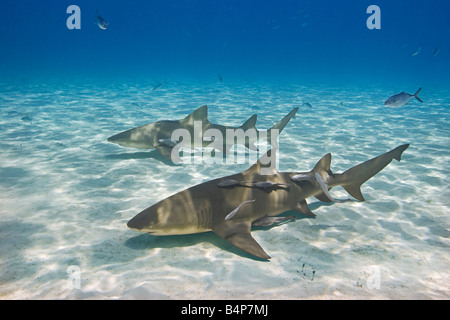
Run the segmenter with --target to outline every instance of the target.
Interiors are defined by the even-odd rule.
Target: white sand
[[[345,299],[349,298],[362,299],[446,299],[450,298],[449,201],[450,91],[424,88],[421,93],[424,103],[413,101],[407,106],[390,110],[382,105],[388,95],[408,88],[286,86],[241,83],[215,84],[170,83],[158,91],[151,92],[152,85],[104,84],[65,85],[56,82],[48,84],[24,84],[16,87],[3,85],[0,102],[0,299],[144,298],[167,299]],[[309,171],[320,157],[329,152],[333,154],[332,171],[340,172],[405,143],[411,143],[400,162],[395,161],[363,186],[362,191],[367,201],[363,203],[324,204],[314,199],[307,200],[317,217],[301,219],[266,230],[255,230],[252,235],[272,257],[270,262],[253,260],[212,233],[183,236],[157,237],[138,233],[126,227],[126,222],[141,210],[174,193],[204,181],[245,170],[250,164],[216,166],[204,164],[198,165],[170,166],[155,152],[123,148],[106,142],[107,137],[132,127],[161,119],[179,119],[203,104],[209,105],[209,117],[212,122],[238,126],[254,113],[258,114],[257,129],[266,129],[303,101],[309,102],[314,108],[302,107],[280,137],[281,150],[280,171]],[[347,197],[342,188],[330,191],[337,198]],[[32,113],[32,123],[20,119],[26,113]]]

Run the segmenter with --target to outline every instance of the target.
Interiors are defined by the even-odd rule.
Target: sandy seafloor
[[[339,85],[278,85],[245,82],[208,84],[170,81],[157,91],[151,91],[155,82],[55,82],[30,81],[3,82],[1,86],[0,113],[0,299],[114,299],[118,298],[175,299],[375,299],[450,299],[449,163],[450,157],[450,91],[443,87],[424,87],[421,93],[423,104],[415,100],[400,108],[387,108],[382,104],[389,96],[404,90],[413,94],[417,88]],[[279,171],[308,171],[325,153],[332,152],[332,171],[340,172],[405,143],[411,143],[400,162],[394,161],[362,187],[365,203],[348,202],[329,205],[312,198],[307,199],[317,218],[303,218],[265,230],[260,228],[251,233],[272,258],[270,262],[256,260],[234,248],[212,232],[192,235],[159,237],[139,233],[126,227],[126,222],[137,213],[167,196],[199,183],[248,169],[249,163],[224,165],[204,164],[169,165],[157,152],[119,147],[106,141],[109,136],[132,127],[163,119],[179,119],[203,104],[209,105],[210,122],[238,126],[254,113],[258,114],[257,129],[267,129],[293,108],[299,106],[299,112],[280,136]],[[331,191],[336,198],[346,198],[345,190],[338,188]],[[79,270],[79,288],[75,283],[71,270]],[[301,107],[303,101],[310,103],[314,108]]]

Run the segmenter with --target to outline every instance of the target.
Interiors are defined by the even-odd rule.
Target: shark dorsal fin
[[[256,129],[255,124],[256,126],[257,116],[256,114],[252,116],[239,128],[242,129],[245,131],[249,129]]]
[[[207,105],[205,105],[198,108],[183,119],[182,121],[186,123],[193,124],[195,120],[196,121],[208,122],[207,115],[208,117],[208,109]]]
[[[260,157],[257,162],[253,164],[250,168],[245,171],[244,174],[248,174],[252,175],[256,174],[261,175],[272,175],[278,173],[278,171],[276,168],[276,149],[269,149],[264,155]]]
[[[331,162],[331,153],[328,153],[319,160],[315,166],[312,171],[320,173],[325,172],[329,174],[331,174],[330,166]]]

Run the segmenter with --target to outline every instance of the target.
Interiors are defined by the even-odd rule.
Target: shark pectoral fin
[[[320,201],[328,203],[333,202],[326,194],[322,192],[323,193],[321,193],[317,195],[315,195],[315,199],[316,198]]]
[[[267,260],[271,258],[262,248],[250,234],[251,228],[251,222],[243,222],[223,221],[225,222],[213,228],[214,232],[238,248],[246,252],[259,258]]]
[[[309,216],[314,217],[316,216],[308,207],[306,200],[301,200],[297,206],[293,208],[292,209],[296,211],[306,215]]]

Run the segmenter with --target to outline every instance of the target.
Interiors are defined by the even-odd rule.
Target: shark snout
[[[128,228],[139,231],[143,228],[142,227],[138,221],[137,220],[135,216],[133,219],[132,217],[132,219],[128,221],[127,226]]]
[[[144,232],[151,233],[155,231],[154,229],[158,224],[158,217],[155,211],[153,206],[141,212],[128,221],[127,226],[131,229],[135,229],[133,230]]]

